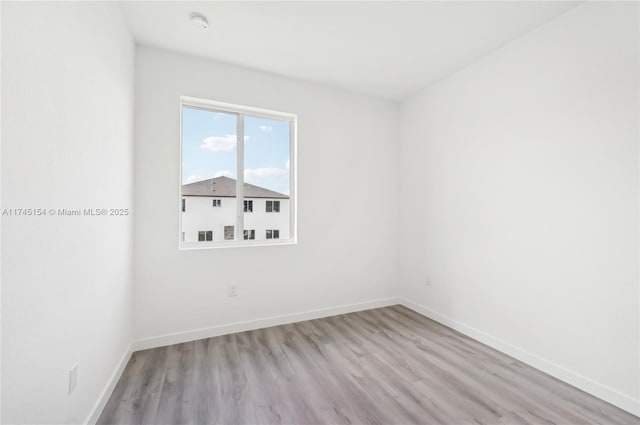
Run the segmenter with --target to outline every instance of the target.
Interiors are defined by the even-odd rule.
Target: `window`
[[[180,144],[180,194],[182,211],[186,212],[186,198],[189,198],[189,214],[180,214],[179,219],[179,236],[185,231],[186,238],[179,237],[179,248],[184,249],[199,247],[201,229],[213,229],[210,240],[204,233],[204,241],[211,241],[205,247],[256,245],[262,243],[283,244],[296,242],[296,116],[292,114],[190,98],[182,96],[180,114],[181,123]],[[222,208],[222,198],[226,202]]]
[[[280,212],[280,201],[276,200],[267,200],[266,203],[266,212]]]
[[[198,240],[199,242],[206,241],[212,241],[213,239],[213,232],[211,231],[198,231]]]

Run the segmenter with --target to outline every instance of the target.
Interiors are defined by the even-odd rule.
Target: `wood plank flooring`
[[[563,424],[640,425],[640,419],[401,306],[389,307],[189,342],[134,353],[97,424],[226,424],[445,424],[450,425]]]

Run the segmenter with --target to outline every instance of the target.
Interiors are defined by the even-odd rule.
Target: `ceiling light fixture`
[[[190,21],[195,25],[203,29],[207,29],[209,25],[207,18],[203,15],[199,13],[192,13],[190,16]]]

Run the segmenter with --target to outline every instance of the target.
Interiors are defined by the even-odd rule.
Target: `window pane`
[[[224,239],[227,240],[234,240],[234,226],[224,226]]]
[[[201,231],[199,231],[198,234],[198,241],[204,241],[205,239],[205,232]]]
[[[206,241],[233,240],[237,213],[236,190],[237,168],[237,115],[233,114],[182,106],[182,197],[187,203],[181,215],[182,229],[185,233],[184,243],[200,241],[198,229],[213,229],[202,236]],[[213,211],[211,205],[217,207]]]
[[[181,111],[182,122],[181,145],[181,225],[183,247],[202,240],[212,242],[229,240],[276,239],[283,231],[283,238],[290,239],[293,213],[290,195],[293,173],[290,166],[292,144],[291,133],[295,125],[293,116],[276,112],[263,111],[265,115],[274,118],[258,118],[251,115],[250,109],[235,105],[232,111],[226,111],[226,105],[190,99],[182,101],[191,106],[183,105]],[[238,176],[244,179],[243,197],[237,198]],[[243,229],[235,233],[236,228]]]
[[[244,121],[245,137],[246,141],[244,147],[244,161],[245,197],[254,200],[255,213],[244,217],[245,223],[245,228],[257,230],[258,239],[267,238],[266,230],[276,228],[281,229],[283,238],[289,238],[290,205],[289,201],[290,183],[290,122],[245,116]],[[270,214],[278,211],[282,207],[282,214]],[[275,206],[280,202],[279,208]],[[269,215],[261,212],[269,212]]]

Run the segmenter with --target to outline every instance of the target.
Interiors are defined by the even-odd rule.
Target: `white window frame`
[[[237,208],[234,232],[235,239],[209,242],[200,242],[190,243],[182,241],[182,212],[180,207],[178,214],[178,238],[180,250],[217,248],[286,245],[297,244],[297,115],[295,114],[208,100],[185,96],[181,96],[179,104],[180,129],[178,149],[179,153],[178,199],[182,199],[182,117],[183,107],[197,108],[215,112],[237,115],[237,167],[238,171],[236,193]],[[290,145],[289,172],[290,189],[289,194],[289,239],[255,240],[244,240],[244,158],[244,116],[282,121],[288,122],[290,131],[289,140]]]

